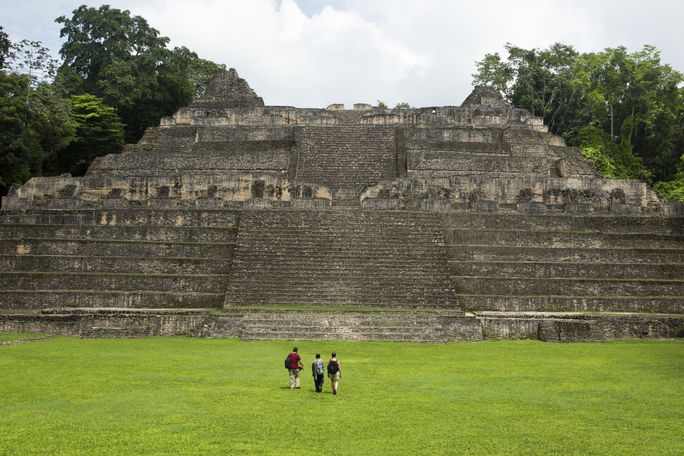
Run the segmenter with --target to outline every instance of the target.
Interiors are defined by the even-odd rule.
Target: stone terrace
[[[390,111],[357,104],[352,111],[335,104],[326,109],[306,109],[266,105],[233,70],[218,76],[201,99],[148,130],[138,144],[128,145],[123,153],[97,158],[84,177],[35,178],[10,190],[0,212],[0,330],[76,334],[85,337],[137,337],[172,334],[251,339],[335,339],[431,342],[468,341],[496,338],[536,338],[548,341],[599,340],[628,337],[670,338],[683,336],[684,299],[684,208],[663,199],[643,182],[601,179],[579,151],[547,132],[541,120],[508,105],[491,89],[478,87],[462,105]]]

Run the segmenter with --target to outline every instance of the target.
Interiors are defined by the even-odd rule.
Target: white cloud
[[[663,61],[682,71],[684,67],[684,34],[678,23],[684,15],[684,3],[677,0],[653,0],[648,4],[635,0],[564,0],[528,0],[520,3],[507,0],[458,1],[436,0],[193,0],[112,0],[105,3],[145,18],[175,45],[183,45],[195,51],[202,57],[236,68],[267,104],[281,104],[305,107],[323,107],[332,103],[375,103],[378,98],[391,105],[404,100],[415,106],[460,104],[470,91],[471,74],[475,71],[474,62],[489,52],[502,52],[505,42],[528,48],[545,48],[555,42],[571,44],[581,51],[595,51],[624,44],[633,52],[648,42],[661,50]],[[0,16],[13,39],[41,39],[55,51],[59,48],[59,26],[52,21],[59,15],[69,15],[83,2],[78,0],[25,0],[21,3],[0,5]],[[97,7],[102,3],[89,1],[88,5]]]

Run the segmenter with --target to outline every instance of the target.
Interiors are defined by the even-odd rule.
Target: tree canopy
[[[6,194],[11,185],[23,183],[32,176],[61,174],[66,172],[76,175],[83,174],[93,159],[104,154],[120,152],[125,142],[136,142],[147,127],[158,125],[161,117],[171,114],[203,93],[214,72],[225,70],[225,66],[199,58],[196,53],[184,47],[167,48],[169,39],[162,36],[141,17],[107,6],[91,8],[84,5],[74,10],[71,17],[61,16],[55,20],[62,25],[61,36],[67,38],[60,51],[63,62],[56,61],[40,41],[25,40],[14,44],[0,25],[0,195]]]
[[[62,72],[69,94],[91,94],[103,99],[104,103],[113,108],[125,125],[125,142],[135,142],[141,137],[147,127],[158,124],[160,117],[174,113],[179,107],[189,104],[197,94],[202,92],[214,72],[225,70],[225,65],[220,65],[200,58],[193,52],[184,47],[171,50],[166,47],[170,40],[150,26],[145,19],[139,16],[131,16],[128,10],[123,11],[104,5],[96,9],[83,5],[74,11],[71,18],[61,16],[55,20],[63,25],[59,35],[66,39],[59,53],[64,60]]]
[[[505,45],[508,56],[504,61],[498,53],[488,54],[477,64],[477,72],[473,76],[473,83],[493,86],[502,92],[507,100],[517,107],[526,109],[543,118],[550,131],[564,137],[569,144],[580,147],[585,156],[596,163],[598,169],[605,177],[642,179],[652,183],[676,181],[684,152],[684,89],[680,88],[684,79],[682,74],[661,63],[659,50],[652,46],[644,46],[642,50],[631,53],[624,47],[608,48],[600,52],[579,53],[571,46],[557,43],[546,49],[524,49],[510,44]],[[668,186],[656,185],[657,189],[671,188],[673,184]],[[673,197],[672,192],[664,192],[668,196]]]

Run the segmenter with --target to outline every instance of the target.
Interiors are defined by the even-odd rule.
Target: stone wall
[[[358,103],[351,111],[338,104],[323,110],[266,105],[233,70],[217,77],[200,100],[147,130],[142,139],[119,154],[97,158],[84,177],[34,178],[4,196],[0,213],[0,330],[64,333],[89,337],[185,334],[208,337],[379,340],[436,342],[510,338],[536,338],[549,341],[588,341],[627,337],[681,337],[684,305],[684,205],[664,200],[642,181],[602,179],[578,151],[548,132],[540,119],[507,104],[494,90],[477,87],[463,105],[409,109],[381,109]]]

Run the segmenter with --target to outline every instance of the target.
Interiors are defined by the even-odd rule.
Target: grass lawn
[[[302,389],[290,391],[283,360],[294,344],[288,341],[248,342],[184,338],[114,339],[55,338],[50,340],[0,347],[0,455],[236,455],[380,454],[621,455],[684,455],[684,341],[613,341],[605,343],[548,344],[535,341],[510,341],[437,345],[353,342],[296,342],[305,364]],[[314,391],[309,365],[318,351],[326,360],[333,349],[338,353],[343,373],[338,396],[332,396],[327,378],[321,395]]]

